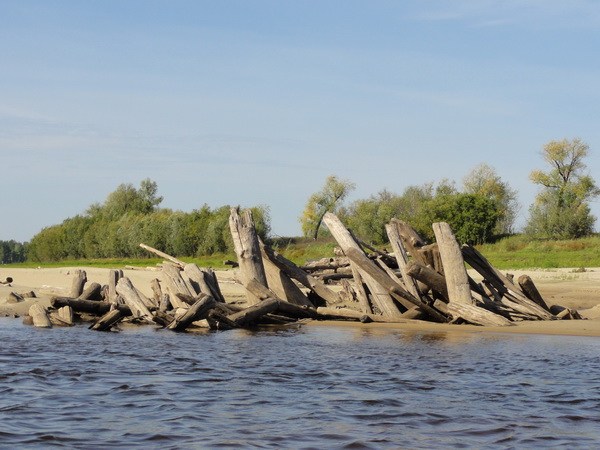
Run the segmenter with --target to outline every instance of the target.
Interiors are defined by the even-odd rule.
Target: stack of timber
[[[261,241],[256,232],[251,211],[232,208],[229,223],[237,259],[239,279],[245,290],[246,307],[227,302],[222,293],[215,272],[183,261],[144,244],[139,246],[165,259],[158,276],[151,284],[152,296],[146,296],[119,270],[111,270],[106,285],[88,282],[84,271],[75,272],[69,296],[52,298],[49,311],[41,307],[32,308],[30,322],[39,327],[68,326],[79,320],[89,320],[91,329],[101,331],[116,329],[124,322],[154,325],[176,332],[201,328],[216,330],[295,323],[300,320],[345,320],[404,323],[414,320],[424,320],[444,323],[507,326],[523,320],[579,319],[576,311],[554,306],[549,308],[530,278],[523,275],[517,282],[495,269],[473,246],[459,245],[447,223],[432,224],[437,243],[428,245],[408,224],[394,219],[385,227],[393,253],[382,252],[368,245],[352,234],[334,214],[328,213],[322,219],[339,245],[336,257],[298,266]],[[344,276],[339,286],[329,286],[323,271],[343,272]],[[468,275],[465,263],[474,269],[482,280],[476,281]]]

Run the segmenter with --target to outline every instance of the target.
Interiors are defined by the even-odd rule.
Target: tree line
[[[205,205],[188,213],[159,207],[163,198],[158,196],[157,183],[145,178],[137,189],[131,184],[122,184],[101,203],[94,203],[85,212],[43,229],[26,244],[10,241],[0,241],[2,263],[20,262],[27,259],[38,262],[71,259],[124,258],[149,256],[138,246],[142,242],[173,255],[191,257],[234,251],[228,225],[230,205],[214,208]],[[355,186],[351,181],[332,176],[327,178],[322,189],[310,196],[299,220],[305,236],[315,238],[323,231],[321,225],[324,213],[334,211],[357,236],[374,244],[386,244],[385,224],[394,217],[408,222],[426,238],[432,239],[431,223],[440,221],[449,222],[460,242],[475,244],[485,243],[515,232],[515,220],[520,207],[517,198],[517,192],[486,163],[473,168],[458,187],[455,182],[447,180],[406,187],[400,194],[385,189],[369,197],[346,204],[345,200]],[[600,195],[600,190],[586,170],[585,160],[590,149],[579,139],[563,140],[546,143],[541,154],[548,166],[547,170],[534,170],[529,178],[541,188],[529,210],[529,218],[523,231],[533,239],[573,239],[593,234],[595,219],[590,211],[589,202]],[[255,205],[252,209],[259,234],[263,239],[269,238],[270,228],[269,208]]]
[[[304,235],[316,238],[321,228],[321,220],[328,210],[337,213],[342,219],[358,236],[375,244],[384,244],[387,239],[384,226],[391,218],[395,217],[408,222],[426,238],[432,239],[431,223],[440,221],[449,222],[460,242],[474,244],[481,244],[515,232],[515,220],[520,207],[517,198],[517,192],[501,179],[493,168],[484,163],[475,168],[464,178],[461,189],[457,188],[454,182],[448,180],[416,186],[409,186],[399,195],[385,189],[367,199],[359,199],[346,206],[343,201],[354,188],[354,183],[331,176],[327,178],[322,189],[309,197],[300,219]],[[528,220],[523,232],[533,239],[574,239],[590,235],[594,231],[595,218],[590,211],[589,202],[600,195],[600,190],[591,176],[586,171],[585,159],[590,147],[579,139],[564,139],[547,143],[543,148],[542,157],[549,167],[546,171],[534,170],[530,175],[530,180],[541,188],[530,208]]]
[[[233,247],[228,225],[230,205],[214,208],[205,205],[188,213],[159,207],[163,199],[157,195],[157,183],[149,179],[145,179],[140,183],[140,187],[136,188],[131,184],[122,184],[108,196],[104,203],[92,204],[85,213],[65,220],[60,224],[46,227],[33,237],[28,246],[28,259],[35,261],[54,261],[70,259],[119,258],[140,257],[148,256],[147,252],[139,247],[140,242],[174,255],[189,257],[232,251]],[[251,207],[259,235],[266,238],[270,231],[270,221],[268,208],[261,206]]]

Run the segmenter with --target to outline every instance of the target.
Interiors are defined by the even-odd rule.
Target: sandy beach
[[[396,324],[363,324],[352,322],[310,322],[310,326],[351,326],[382,329],[399,329],[415,331],[426,331],[450,333],[474,332],[526,333],[564,335],[600,336],[600,268],[589,268],[584,271],[573,269],[558,269],[507,271],[517,277],[524,273],[531,276],[548,305],[556,304],[578,310],[586,320],[536,321],[519,322],[510,327],[487,327],[464,325],[439,324],[427,322],[416,322]],[[66,267],[62,268],[8,268],[0,270],[0,278],[13,277],[13,283],[0,286],[0,316],[19,317],[26,315],[31,305],[36,302],[49,307],[51,297],[68,295],[75,270],[82,269],[86,271],[88,282],[107,284],[109,269],[82,267]],[[229,303],[243,303],[245,298],[243,286],[236,282],[237,274],[235,270],[218,270],[217,274],[222,292]],[[160,281],[161,271],[152,268],[131,270],[124,269],[125,276],[129,277],[135,286],[147,295],[151,295],[150,281],[157,277]],[[32,291],[36,294],[36,298],[28,298],[16,303],[9,302],[8,297],[11,292],[21,294]]]

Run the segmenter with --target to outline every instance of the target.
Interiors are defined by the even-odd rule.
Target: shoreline
[[[583,272],[572,269],[523,270],[511,271],[516,277],[524,273],[530,276],[549,305],[556,304],[578,310],[586,320],[567,320],[515,322],[515,326],[499,327],[443,324],[421,321],[406,321],[406,323],[375,323],[363,324],[359,322],[329,321],[303,321],[302,326],[337,326],[385,332],[393,331],[435,333],[490,333],[536,335],[552,335],[600,337],[600,268],[590,268]],[[31,305],[38,302],[45,306],[49,306],[51,297],[55,295],[67,295],[71,286],[74,270],[86,270],[88,282],[107,284],[109,269],[86,267],[77,267],[47,268],[32,269],[28,268],[16,268],[0,269],[0,278],[5,279],[8,275],[14,279],[11,285],[0,285],[0,315],[7,317],[15,316],[20,317],[26,315]],[[236,281],[237,270],[216,270],[221,289],[228,302],[242,304],[245,300],[244,288]],[[151,280],[161,277],[161,271],[149,269],[124,269],[124,273],[140,291],[147,295],[152,295]],[[21,293],[33,291],[37,296],[17,303],[7,303],[7,297],[12,292]]]

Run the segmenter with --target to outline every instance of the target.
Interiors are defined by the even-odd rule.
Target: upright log
[[[443,266],[448,292],[449,302],[471,305],[475,305],[472,296],[469,281],[460,247],[449,225],[444,222],[433,223],[433,229],[438,245]]]
[[[262,260],[258,236],[253,221],[251,210],[244,210],[240,216],[238,208],[231,208],[229,223],[235,250],[239,263],[242,285],[246,286],[249,280],[255,279],[267,287],[268,284]],[[247,291],[247,298],[248,304],[252,305],[257,304],[259,300],[251,293]]]
[[[84,290],[84,286],[87,280],[87,276],[85,270],[76,270],[71,286],[70,295],[71,297],[76,298],[82,294]]]
[[[176,309],[179,308],[187,308],[187,304],[178,299],[177,294],[183,294],[191,297],[195,297],[195,293],[190,291],[190,287],[185,282],[181,275],[181,271],[178,266],[171,264],[164,264],[162,269],[163,279],[169,293],[172,306]]]
[[[131,310],[133,317],[144,319],[152,323],[153,321],[153,316],[139,295],[137,290],[126,276],[119,280],[116,288],[117,292],[124,300]]]
[[[116,287],[119,279],[123,277],[123,271],[119,269],[111,269],[109,273],[108,290],[108,296],[107,300],[111,303],[117,303],[117,298]]]
[[[400,317],[401,313],[394,303],[390,295],[389,290],[386,289],[368,273],[364,272],[363,268],[359,266],[359,270],[362,270],[361,274],[372,295],[372,300],[375,306],[387,317]],[[324,215],[323,221],[346,255],[349,256],[348,251],[353,249],[364,255],[364,253],[356,241],[352,237],[350,233],[338,218],[338,217],[329,212]]]
[[[402,298],[421,308],[425,312],[434,320],[441,322],[447,322],[447,318],[437,310],[412,295],[392,279],[383,271],[374,264],[361,250],[354,248],[349,248],[346,254],[363,272],[378,282],[385,289],[397,298]],[[399,315],[395,317],[401,318],[402,316]]]
[[[370,304],[368,298],[363,281],[362,275],[358,269],[355,264],[352,265],[353,277],[354,283],[358,301],[362,312],[366,314],[373,314],[373,312]]]
[[[408,276],[407,270],[408,258],[407,252],[402,240],[398,226],[397,221],[392,221],[384,227],[397,260],[404,284],[408,291],[414,296],[418,298],[420,295],[415,282],[412,277]]]

